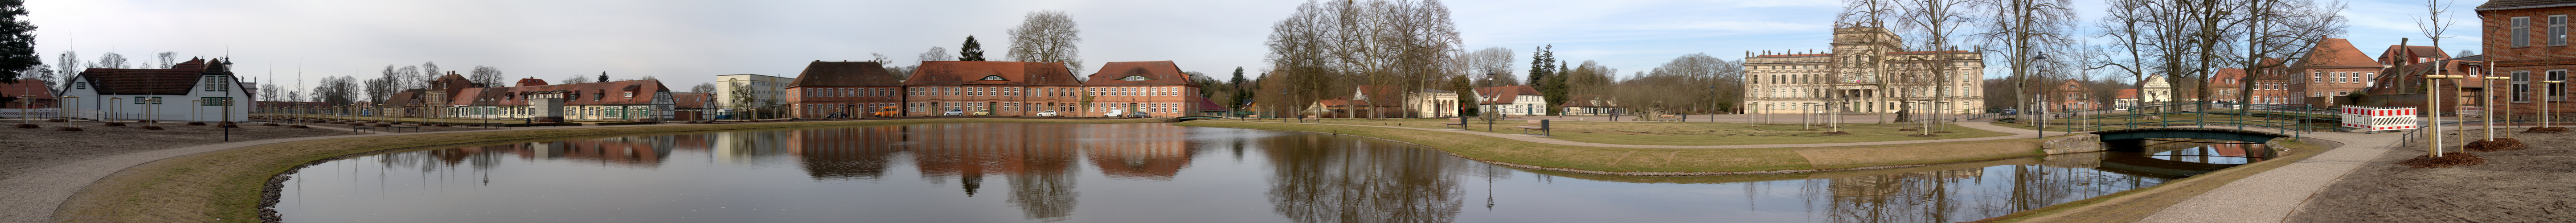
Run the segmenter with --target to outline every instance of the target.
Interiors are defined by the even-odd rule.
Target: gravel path
[[[2399,150],[2402,135],[2393,133],[2371,134],[2334,132],[2316,132],[2306,136],[2345,143],[2343,147],[2268,171],[2235,181],[2168,207],[2139,222],[2281,222],[2320,192],[2355,169],[2366,165],[2392,150]]]

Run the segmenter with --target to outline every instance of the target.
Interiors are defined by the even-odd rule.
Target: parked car
[[[1122,109],[1113,109],[1105,113],[1103,117],[1122,117],[1127,113]]]
[[[1039,113],[1035,114],[1035,116],[1042,117],[1053,117],[1058,116],[1057,112],[1053,110],[1046,110]]]
[[[896,117],[901,115],[900,108],[893,106],[888,106],[884,107],[881,107],[878,112],[874,112],[873,115],[877,117]]]
[[[963,110],[957,109],[951,109],[941,114],[943,115],[941,116],[959,116],[964,115],[964,114]]]
[[[1150,118],[1151,116],[1149,113],[1145,112],[1132,112],[1134,113],[1129,113],[1124,117],[1133,118]]]
[[[992,115],[992,110],[988,109],[981,109],[983,110],[978,110],[973,114],[976,116],[988,116]]]

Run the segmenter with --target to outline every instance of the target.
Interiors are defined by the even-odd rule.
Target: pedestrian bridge
[[[2119,140],[2137,140],[2161,138],[2181,138],[2223,140],[2258,143],[2284,137],[2293,137],[2298,133],[2291,129],[2268,127],[2246,128],[2239,126],[2177,126],[2138,128],[2095,131],[2090,134],[2101,135],[2101,140],[2108,142]]]

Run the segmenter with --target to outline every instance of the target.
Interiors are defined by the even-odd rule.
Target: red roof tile
[[[977,84],[1004,85],[1081,85],[1081,81],[1076,78],[1060,63],[1015,62],[997,61],[926,61],[903,84],[908,85],[954,85]],[[988,77],[997,77],[1002,80],[982,80]]]
[[[18,97],[28,95],[32,95],[36,98],[51,98],[55,96],[49,90],[47,82],[40,80],[18,80],[17,83],[0,83],[0,97]]]
[[[1148,61],[1146,62],[1108,62],[1097,72],[1088,76],[1084,84],[1089,85],[1183,85],[1192,84],[1188,75],[1184,73],[1171,61]],[[1131,77],[1138,77],[1144,80],[1127,80]]]
[[[2317,43],[2316,47],[2297,65],[2301,67],[2321,66],[2334,67],[2352,67],[2375,68],[2379,66],[2375,58],[2370,57],[2357,49],[2345,39],[2329,38]]]

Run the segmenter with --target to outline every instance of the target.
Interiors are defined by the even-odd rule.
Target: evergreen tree
[[[1528,81],[1524,82],[1535,87],[1544,87],[1543,81],[1547,80],[1548,76],[1554,75],[1558,69],[1552,51],[1552,44],[1540,47],[1534,47],[1536,51],[1531,54],[1533,58],[1531,62],[1532,64],[1529,74]]]
[[[1461,117],[1472,117],[1479,116],[1475,101],[1477,96],[1474,91],[1474,88],[1466,75],[1456,75],[1451,78],[1450,82],[1452,83],[1451,90],[1456,93],[1457,101],[1462,103],[1458,105],[1458,115]]]
[[[610,80],[609,79],[608,75],[604,72],[598,76],[596,82],[607,82]]]
[[[23,0],[0,0],[0,83],[15,83],[22,70],[29,70],[42,65],[42,61],[33,48],[35,37],[32,31],[38,28],[31,23],[19,18],[28,14]]]
[[[980,44],[976,41],[974,37],[970,35],[966,39],[961,48],[959,61],[986,61],[980,48]]]
[[[1229,87],[1237,89],[1241,89],[1241,84],[1246,81],[1245,77],[1243,75],[1245,70],[1241,67],[1236,67],[1238,68],[1234,70],[1232,79],[1228,83]]]

